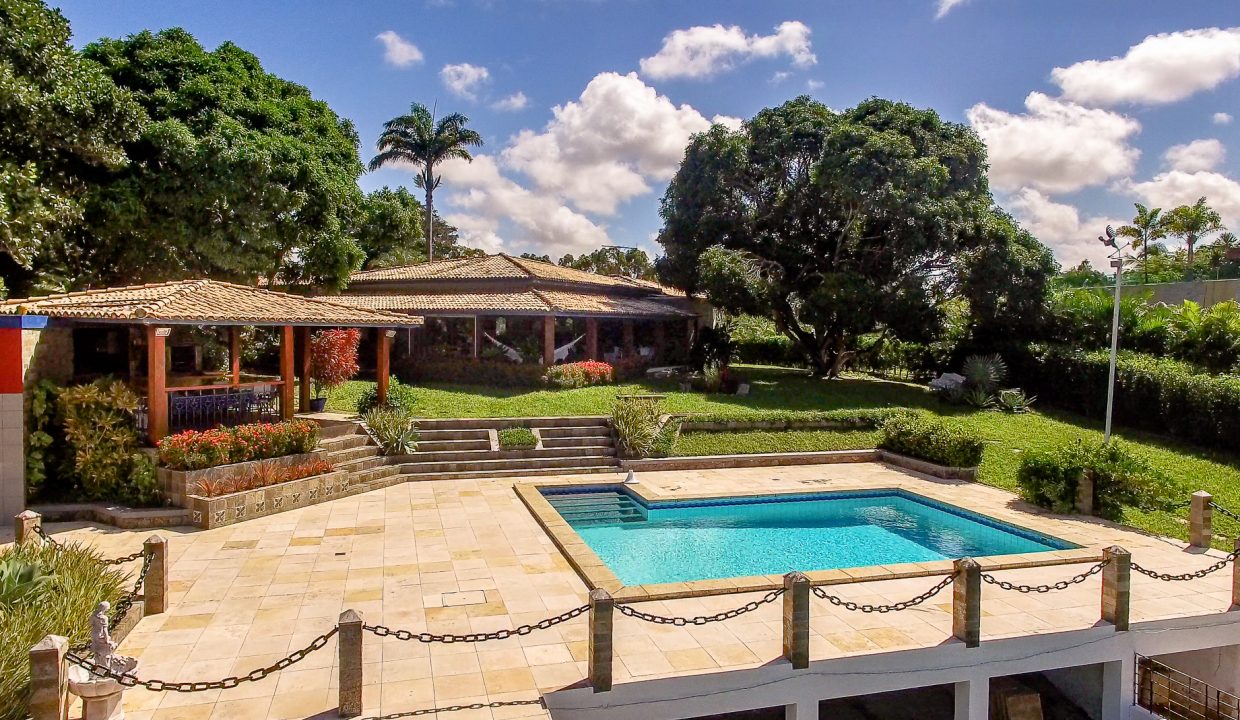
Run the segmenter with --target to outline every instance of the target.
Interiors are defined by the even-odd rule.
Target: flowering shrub
[[[543,379],[547,384],[560,388],[576,388],[611,383],[615,378],[615,371],[609,363],[597,361],[583,361],[550,366],[547,370]]]
[[[316,395],[321,395],[323,390],[330,392],[355,376],[359,373],[358,356],[358,348],[360,340],[360,332],[357,328],[320,330],[314,333],[310,340],[310,374],[316,389]]]
[[[304,419],[277,423],[262,423],[201,431],[187,431],[166,437],[158,443],[160,465],[176,470],[197,470],[221,465],[309,452],[317,446],[319,431],[318,424]]]
[[[216,497],[233,493],[259,489],[287,482],[332,472],[335,468],[330,461],[323,459],[314,459],[288,466],[281,466],[271,463],[259,463],[251,471],[239,473],[231,477],[219,478],[204,478],[195,485],[195,493],[200,496],[209,497]]]

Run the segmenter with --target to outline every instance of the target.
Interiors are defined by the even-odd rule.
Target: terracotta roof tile
[[[563,267],[549,263],[510,256],[503,253],[471,258],[458,258],[405,266],[361,271],[353,274],[350,280],[353,284],[388,281],[451,279],[461,280],[512,279],[541,280],[609,287],[632,287],[633,284],[624,279]]]
[[[352,294],[337,296],[335,300],[355,307],[379,310],[414,312],[500,311],[549,313],[552,309],[533,291],[514,293],[404,294]]]
[[[207,324],[337,325],[369,327],[384,327],[421,325],[421,318],[408,315],[361,308],[341,303],[336,299],[310,298],[241,285],[204,279],[176,281],[159,284],[92,290],[0,302],[0,315],[41,315],[64,318],[131,321],[146,324],[162,322],[193,322]]]
[[[535,292],[541,297],[558,313],[574,313],[625,316],[670,316],[693,317],[693,314],[667,304],[653,300],[629,297],[539,290]]]

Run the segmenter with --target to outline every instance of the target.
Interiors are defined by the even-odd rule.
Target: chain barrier
[[[109,566],[116,566],[128,563],[139,559],[145,556],[145,549],[140,549],[132,554],[112,559],[102,559],[99,561],[102,565]],[[36,525],[33,530],[41,539],[53,547],[63,548],[64,544],[59,542],[46,533],[41,525]]]
[[[615,608],[623,615],[654,624],[669,625],[680,627],[691,625],[699,626],[734,618],[753,611],[766,604],[773,602],[784,594],[784,588],[768,592],[763,598],[745,604],[739,607],[712,615],[688,618],[663,616],[640,611],[629,605],[616,604]]]
[[[1211,508],[1234,521],[1240,522],[1240,514],[1232,511],[1212,500],[1209,504]]]
[[[1205,577],[1225,567],[1239,558],[1240,553],[1232,552],[1223,559],[1207,568],[1193,572],[1174,575],[1168,573],[1155,571],[1145,568],[1134,561],[1131,565],[1133,570],[1154,579],[1162,581],[1186,581]]]
[[[230,689],[246,682],[257,682],[272,674],[295,664],[322,647],[338,632],[338,627],[334,627],[326,633],[314,639],[308,646],[296,651],[268,666],[254,670],[245,675],[227,677],[217,681],[174,682],[158,680],[142,680],[130,673],[121,673],[88,660],[73,652],[66,653],[66,659],[90,672],[94,676],[113,680],[125,687],[141,687],[154,692],[168,691],[184,693],[190,693],[221,689]]]
[[[948,575],[933,587],[912,599],[887,605],[859,604],[855,602],[845,600],[837,596],[827,593],[823,587],[817,586],[811,588],[814,595],[829,602],[834,605],[850,611],[859,611],[863,613],[879,613],[898,612],[921,604],[937,595],[955,580],[954,575]]]
[[[997,586],[1005,590],[1013,590],[1023,593],[1046,593],[1063,590],[1073,585],[1081,583],[1102,571],[1111,561],[1105,560],[1093,566],[1088,570],[1077,575],[1067,580],[1062,580],[1053,584],[1033,585],[1016,584],[1001,580],[988,573],[982,573],[981,577],[984,582]]]
[[[544,619],[536,623],[523,625],[518,627],[485,633],[451,634],[414,633],[406,630],[395,630],[382,625],[363,625],[363,629],[380,637],[392,637],[404,641],[415,641],[423,643],[475,643],[527,635],[536,630],[544,630],[573,619],[587,612],[591,606],[587,604],[573,609],[556,616]]]
[[[539,699],[500,701],[495,701],[487,703],[474,703],[466,705],[454,705],[436,708],[427,708],[364,718],[360,720],[397,720],[401,718],[415,717],[440,713],[445,713],[469,710],[495,709],[508,707],[527,706],[536,706],[545,707],[543,700]]]

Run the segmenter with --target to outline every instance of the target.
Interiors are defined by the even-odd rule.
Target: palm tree
[[[1166,217],[1167,233],[1184,238],[1187,248],[1187,269],[1191,272],[1194,256],[1195,244],[1205,235],[1224,229],[1218,212],[1207,206],[1205,197],[1201,197],[1193,206],[1184,205],[1171,210]]]
[[[1137,213],[1131,224],[1120,227],[1117,232],[1118,235],[1132,239],[1134,247],[1140,245],[1142,262],[1143,282],[1149,284],[1147,263],[1149,243],[1165,237],[1166,233],[1166,221],[1161,215],[1161,208],[1149,208],[1139,203],[1134,203]]]
[[[435,174],[435,168],[443,161],[456,158],[473,161],[468,148],[482,146],[483,140],[479,133],[466,127],[469,121],[462,113],[452,113],[436,121],[433,112],[420,103],[412,103],[408,114],[397,116],[384,124],[384,129],[377,143],[378,154],[369,162],[369,171],[375,171],[386,165],[401,162],[412,164],[418,171],[414,178],[416,186],[424,190],[426,199],[427,243],[427,262],[433,261],[433,194],[443,177]]]

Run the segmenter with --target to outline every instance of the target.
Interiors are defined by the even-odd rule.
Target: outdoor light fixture
[[[1119,331],[1123,261],[1122,256],[1122,249],[1116,239],[1116,233],[1110,224],[1105,227],[1105,236],[1099,236],[1098,240],[1115,251],[1110,255],[1111,261],[1111,266],[1115,268],[1115,290],[1110,352],[1106,410],[1104,428],[1104,444],[1109,445],[1111,437]]]

